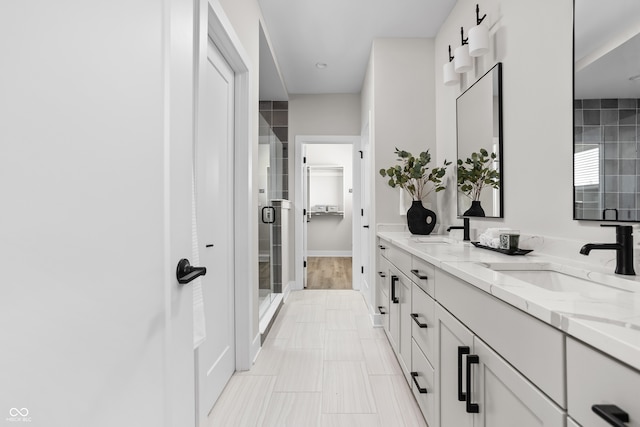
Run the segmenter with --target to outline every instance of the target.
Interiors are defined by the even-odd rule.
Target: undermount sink
[[[492,270],[543,289],[555,292],[575,292],[584,293],[614,291],[633,292],[626,287],[630,285],[622,282],[627,280],[621,278],[608,276],[603,274],[574,269],[550,263],[479,263]]]
[[[418,237],[412,236],[411,240],[417,243],[426,244],[450,244],[450,242],[444,239],[445,238],[435,237]]]

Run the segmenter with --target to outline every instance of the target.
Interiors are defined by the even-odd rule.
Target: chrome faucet
[[[464,226],[452,226],[448,227],[447,232],[451,231],[453,229],[463,229],[464,236],[463,239],[465,241],[470,241],[470,223],[469,218],[465,217],[466,218],[463,218],[464,223],[463,221]]]
[[[632,226],[624,225],[612,225],[600,224],[604,227],[616,227],[616,243],[608,243],[604,244],[590,243],[585,245],[580,249],[580,253],[588,256],[591,250],[616,250],[616,266],[615,273],[623,275],[635,275],[634,267],[633,232]]]

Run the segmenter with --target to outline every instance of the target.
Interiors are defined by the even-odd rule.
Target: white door
[[[208,274],[202,278],[203,294],[205,313],[206,339],[196,351],[199,413],[200,420],[204,420],[235,370],[234,305],[234,288],[233,259],[234,248],[233,231],[233,188],[234,94],[234,73],[210,39],[199,90],[200,106],[198,121],[198,135],[196,145],[196,176],[198,239],[201,264],[207,268]]]
[[[192,286],[178,284],[175,271],[179,260],[191,256],[191,190],[193,135],[193,1],[169,0],[166,8],[135,0],[114,0],[105,5],[36,0],[28,2],[0,2],[1,49],[6,66],[0,72],[0,193],[4,201],[0,214],[0,256],[3,271],[0,289],[0,422],[4,426],[67,427],[157,426],[162,427],[192,427],[194,422]],[[43,33],[51,44],[42,48]],[[24,55],[38,49],[38,55]]]
[[[371,263],[371,235],[373,224],[370,223],[370,190],[371,186],[369,173],[370,169],[369,146],[369,124],[367,123],[363,129],[360,156],[360,189],[361,229],[359,234],[360,244],[359,258],[362,266],[362,274],[360,275],[362,282],[360,288],[363,293],[370,306],[375,306],[373,291],[370,284],[373,284],[372,272],[370,267]]]
[[[302,248],[303,260],[303,288],[306,288],[307,284],[307,251],[308,229],[308,223],[311,217],[309,202],[309,185],[310,181],[309,176],[309,168],[306,159],[306,144],[301,144],[302,154],[302,180],[303,212],[302,242],[303,246]]]

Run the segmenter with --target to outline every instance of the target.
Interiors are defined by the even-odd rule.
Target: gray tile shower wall
[[[578,218],[591,219],[603,219],[603,214],[608,219],[614,219],[616,209],[619,220],[640,220],[640,199],[638,191],[640,187],[640,147],[638,147],[640,132],[640,99],[585,99],[574,101],[574,133],[575,139],[574,152],[578,153],[597,148],[599,159],[599,184],[575,186],[576,213]]]
[[[272,131],[282,144],[282,149],[275,160],[280,166],[278,169],[278,179],[282,189],[282,194],[275,195],[270,198],[276,198],[289,199],[288,196],[288,101],[259,101],[259,109],[260,115],[264,118]]]

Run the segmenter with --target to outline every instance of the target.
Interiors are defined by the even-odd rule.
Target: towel
[[[190,283],[193,288],[193,329],[194,349],[198,348],[206,339],[206,328],[204,306],[204,302],[201,276],[195,279]],[[198,230],[197,226],[195,180],[192,175],[192,265],[200,266],[199,251]]]
[[[480,244],[486,246],[494,248],[499,248],[500,242],[499,235],[505,233],[511,229],[497,228],[488,228],[487,230],[478,236]]]

